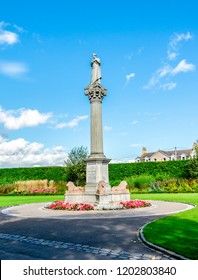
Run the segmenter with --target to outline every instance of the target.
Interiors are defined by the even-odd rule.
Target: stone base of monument
[[[77,203],[81,202],[85,203],[84,200],[85,202],[84,194],[67,194],[67,193],[66,191],[65,198],[65,202],[74,203],[79,202]]]
[[[119,186],[113,187],[109,190],[110,186],[103,181],[98,182],[98,188],[94,191],[96,192],[88,193],[87,193],[85,189],[81,187],[76,187],[72,182],[68,182],[67,187],[68,185],[68,191],[66,191],[65,198],[65,202],[74,203],[88,203],[92,205],[93,205],[95,210],[110,210],[121,209],[124,207],[119,203],[122,202],[129,201],[130,199],[130,195],[129,190],[126,189],[127,183],[124,181],[121,182]]]

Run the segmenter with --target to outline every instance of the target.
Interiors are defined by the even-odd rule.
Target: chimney
[[[143,147],[142,150],[142,156],[147,153],[147,151],[146,147]]]

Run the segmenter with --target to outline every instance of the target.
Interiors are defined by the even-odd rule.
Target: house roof
[[[145,153],[141,156],[137,158],[144,159],[147,157],[149,158],[151,157],[157,153],[159,152],[163,154],[168,157],[172,156],[170,155],[174,155],[176,154],[177,156],[181,156],[182,154],[189,155],[192,153],[193,149],[187,149],[183,150],[175,150],[177,151],[173,150],[168,151],[160,150],[156,151],[158,152],[153,152]]]

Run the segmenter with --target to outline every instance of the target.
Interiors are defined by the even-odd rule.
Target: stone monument
[[[103,146],[103,140],[102,117],[102,102],[108,91],[102,86],[101,81],[102,78],[100,64],[100,60],[95,53],[93,55],[93,59],[91,62],[92,71],[91,76],[91,81],[89,85],[85,88],[85,95],[89,98],[91,110],[90,111],[90,137],[90,154],[86,162],[86,184],[85,189],[83,193],[70,191],[66,192],[66,201],[71,202],[82,202],[94,204],[100,208],[105,207],[109,207],[113,204],[122,201],[130,200],[129,192],[126,188],[122,182],[122,187],[119,186],[111,190],[109,183],[108,163],[111,161],[104,155]]]
[[[106,196],[107,200],[109,199],[108,195],[112,191],[109,185],[108,164],[111,161],[105,157],[103,150],[103,140],[102,117],[102,102],[104,97],[107,93],[106,89],[101,85],[101,78],[102,80],[100,65],[100,60],[95,53],[93,55],[93,59],[91,62],[92,69],[91,78],[91,82],[85,90],[85,95],[87,95],[89,99],[91,108],[90,113],[91,124],[90,128],[91,132],[90,147],[90,155],[86,162],[86,180],[85,193],[90,197],[89,201],[92,202],[92,198],[94,203],[96,199],[95,197],[96,193],[98,197],[101,195]],[[105,184],[105,193],[100,194],[99,189],[100,182],[104,182],[102,183]]]

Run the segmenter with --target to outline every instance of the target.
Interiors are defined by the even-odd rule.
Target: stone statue
[[[129,193],[129,191],[130,190],[126,189],[127,185],[127,182],[125,181],[121,181],[121,183],[117,186],[112,187],[111,189],[112,193]]]
[[[94,59],[91,62],[92,69],[91,84],[98,83],[100,83],[102,78],[101,73],[100,64],[100,60],[94,52],[93,55],[92,55]]]
[[[80,194],[84,192],[84,188],[83,187],[79,187],[75,186],[76,185],[72,182],[70,181],[65,185],[68,187],[68,191],[67,189],[66,194]]]
[[[98,184],[97,190],[96,193],[101,195],[102,193],[102,195],[106,194],[106,185],[104,181],[102,179]]]

